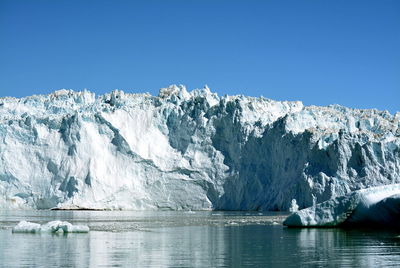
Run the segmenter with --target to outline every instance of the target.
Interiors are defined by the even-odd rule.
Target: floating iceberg
[[[20,221],[12,230],[13,233],[85,233],[89,232],[89,227],[84,225],[72,225],[71,223],[64,221],[52,221],[47,223],[43,225],[36,223],[24,221]]]
[[[295,212],[286,218],[283,224],[290,227],[326,227],[359,225],[370,226],[379,226],[400,227],[400,184],[394,184],[390,185],[373,187],[352,192],[344,196],[334,198],[311,207]]]

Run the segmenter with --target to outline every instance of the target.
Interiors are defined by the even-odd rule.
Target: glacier
[[[183,86],[173,85],[160,90],[158,97],[147,94],[132,94],[117,90],[98,96],[88,91],[59,90],[47,95],[37,95],[20,98],[6,97],[0,98],[0,209],[51,209],[170,210],[279,210],[300,209],[368,187],[400,183],[400,113],[393,114],[373,109],[353,109],[335,105],[325,107],[305,106],[299,101],[275,101],[263,97],[219,96],[207,87],[189,91]]]
[[[354,226],[374,226],[399,228],[400,212],[400,184],[388,185],[373,187],[352,192],[346,195],[337,197],[301,210],[293,213],[284,220],[283,224],[289,227],[336,227],[341,226],[345,227]]]

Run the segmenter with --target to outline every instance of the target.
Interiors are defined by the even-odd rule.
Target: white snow
[[[42,225],[36,223],[24,221],[20,221],[12,230],[13,233],[85,233],[89,232],[89,227],[84,225],[72,225],[71,223],[64,221],[52,221]]]
[[[287,217],[283,224],[292,227],[329,227],[338,226],[344,224],[353,224],[360,225],[365,224],[390,225],[399,227],[398,222],[400,215],[400,184],[391,184],[393,185],[378,186],[352,192],[347,195],[334,198],[311,207],[298,211]]]
[[[363,188],[400,182],[400,114],[394,116],[384,111],[351,109],[335,105],[325,107],[305,106],[299,101],[274,101],[263,97],[219,96],[207,87],[188,92],[184,86],[171,86],[160,90],[159,96],[144,94],[130,94],[119,90],[97,97],[89,91],[60,90],[48,95],[39,95],[22,98],[0,98],[0,209],[36,209],[84,207],[90,209],[125,209],[135,210],[154,209],[193,210],[225,209],[242,210],[288,210],[294,198],[298,207],[302,208]]]

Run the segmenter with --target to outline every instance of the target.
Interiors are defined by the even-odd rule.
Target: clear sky
[[[206,84],[218,94],[239,94],[265,97],[278,100],[301,100],[307,105],[319,105],[338,104],[356,108],[376,108],[393,112],[400,111],[400,0],[354,1],[349,0],[241,1],[134,1],[14,0],[0,0],[0,96],[22,96],[46,93],[62,88],[81,90],[85,88],[100,94],[117,88],[129,92],[149,92],[156,96],[159,88],[174,84],[185,84],[188,89],[201,88]]]

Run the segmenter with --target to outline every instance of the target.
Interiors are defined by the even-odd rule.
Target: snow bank
[[[20,221],[12,230],[13,233],[85,233],[89,232],[89,227],[84,225],[72,225],[71,223],[64,221],[52,221],[42,225],[35,223],[24,221]]]
[[[296,212],[286,218],[283,224],[292,227],[331,227],[343,225],[380,225],[385,226],[400,227],[399,221],[400,219],[400,184],[389,185],[369,188],[352,192],[344,196],[334,198],[316,205]]]

